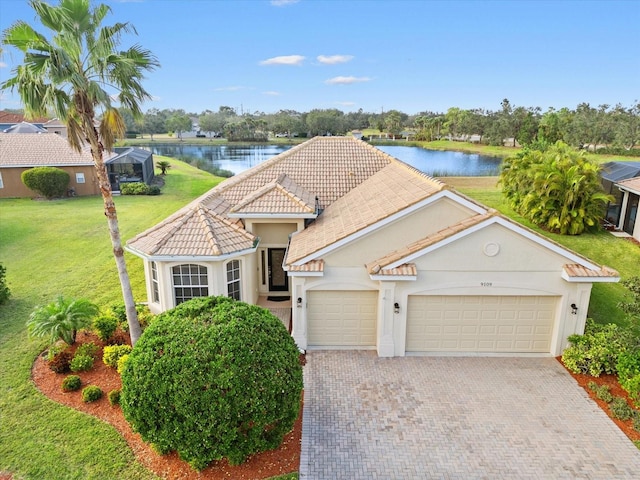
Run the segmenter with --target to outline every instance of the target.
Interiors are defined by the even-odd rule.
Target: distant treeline
[[[410,137],[416,140],[429,141],[445,138],[496,145],[519,145],[552,144],[559,140],[578,148],[605,148],[613,153],[628,154],[640,143],[640,102],[628,107],[620,104],[614,106],[604,105],[593,107],[586,103],[579,104],[575,109],[563,108],[558,110],[551,108],[544,112],[538,107],[513,106],[508,99],[504,99],[497,110],[449,108],[445,113],[426,111],[411,115],[395,110],[378,113],[359,111],[345,113],[337,109],[315,109],[308,112],[281,110],[276,113],[259,112],[238,114],[232,107],[220,106],[217,112],[206,110],[199,114],[170,109],[161,110],[150,109],[138,123],[129,112],[123,112],[128,131],[133,134],[153,134],[172,133],[179,137],[185,132],[195,132],[202,137],[224,137],[231,141],[267,141],[270,135],[281,137],[300,137],[322,135],[339,135],[358,130],[374,129],[394,137]]]

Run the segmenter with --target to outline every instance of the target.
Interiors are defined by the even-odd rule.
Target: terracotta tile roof
[[[407,245],[380,258],[371,262],[366,265],[367,271],[371,274],[379,274],[388,265],[395,263],[412,254],[420,251],[464,230],[481,222],[495,215],[498,213],[492,210],[485,214],[480,214],[467,218],[456,224],[452,225],[425,238]]]
[[[403,209],[429,197],[445,188],[444,184],[401,162],[397,161],[390,164],[328,207],[316,221],[303,231],[292,236],[286,260],[286,264],[292,264],[339,240],[343,239],[396,213]]]
[[[567,264],[563,266],[564,273],[566,273],[567,277],[575,279],[580,278],[619,278],[619,273],[616,271],[606,266],[602,266],[600,270],[593,270],[578,264]]]
[[[53,133],[0,133],[0,167],[25,167],[48,166],[71,166],[94,165],[90,151],[87,146],[80,154],[70,146],[65,138]],[[117,154],[105,152],[104,160],[107,160]]]
[[[629,179],[617,183],[617,185],[623,186],[626,189],[631,190],[635,192],[640,192],[640,177],[637,177]]]
[[[294,265],[286,266],[286,270],[292,272],[324,272],[324,262],[321,258],[320,260],[313,260],[301,265]]]
[[[255,236],[244,230],[240,224],[222,216],[202,205],[197,204],[181,210],[154,228],[146,231],[130,240],[127,245],[136,251],[155,256],[219,256],[253,248],[258,240]]]
[[[312,214],[316,212],[315,203],[315,196],[302,187],[298,185],[291,179],[287,175],[283,173],[273,182],[268,183],[263,187],[250,194],[236,205],[230,209],[229,213],[238,214]]]
[[[383,268],[377,271],[374,275],[381,276],[392,276],[397,277],[401,276],[412,277],[417,277],[417,268],[416,264],[412,263],[406,263],[394,268],[385,269]]]
[[[4,124],[8,124],[12,123],[16,124],[25,121],[32,123],[36,123],[43,124],[49,120],[45,118],[27,119],[24,114],[20,113],[15,113],[4,111],[0,111],[0,123]]]
[[[389,165],[401,165],[415,177],[421,175],[424,179],[428,178],[395,158],[353,137],[316,137],[235,176],[228,179],[192,202],[176,214],[181,214],[200,205],[224,218],[231,213],[250,211],[254,213],[278,213],[276,207],[283,207],[290,213],[292,207],[299,210],[295,213],[309,214],[311,207],[315,213],[317,196],[319,209],[324,209],[372,176]],[[174,247],[175,254],[193,255],[191,244],[194,240],[178,242],[163,238],[174,233],[164,225],[176,215],[127,242],[139,253],[152,255],[158,243],[171,243]],[[395,188],[394,184],[385,188],[381,177],[378,181],[379,189]],[[432,184],[442,186],[439,182],[431,179]],[[138,240],[143,236],[148,239],[144,242]],[[359,199],[360,205],[367,204]],[[419,179],[412,182],[419,184]]]

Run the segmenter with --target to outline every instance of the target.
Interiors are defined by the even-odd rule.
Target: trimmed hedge
[[[194,468],[201,470],[213,461],[227,458],[231,464],[240,464],[252,453],[278,448],[285,434],[291,430],[299,414],[302,386],[302,371],[297,347],[280,320],[267,310],[222,296],[193,299],[159,316],[144,332],[126,361],[122,374],[121,406],[126,419],[145,441],[151,442],[160,453],[175,451]]]
[[[20,178],[26,187],[44,196],[48,199],[56,197],[61,197],[66,195],[70,179],[69,174],[63,170],[53,167],[38,167],[23,171]]]
[[[82,390],[82,398],[83,402],[88,403],[93,402],[98,400],[103,397],[103,392],[99,386],[93,385],[89,385]]]

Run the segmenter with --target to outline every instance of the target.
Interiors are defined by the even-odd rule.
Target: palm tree
[[[24,62],[14,70],[15,75],[1,84],[0,89],[17,89],[28,116],[37,117],[53,113],[67,125],[69,145],[79,151],[88,143],[94,161],[109,228],[112,245],[126,308],[132,343],[136,341],[141,332],[123,252],[115,206],[103,156],[105,150],[111,151],[116,138],[123,136],[125,125],[119,112],[112,104],[112,99],[117,98],[121,106],[132,112],[137,117],[141,116],[140,104],[150,97],[141,84],[144,72],[152,70],[159,65],[154,55],[136,44],[123,52],[117,50],[122,33],[137,33],[129,23],[117,23],[111,26],[100,26],[111,9],[103,3],[91,9],[90,0],[61,0],[59,6],[52,6],[40,0],[29,0],[41,24],[48,29],[49,37],[38,32],[24,21],[18,21],[4,32],[1,41],[3,46],[15,47],[24,54]],[[96,128],[96,119],[101,113],[100,125]]]
[[[75,344],[77,331],[81,329],[90,327],[94,316],[98,314],[99,310],[97,306],[85,299],[73,300],[59,296],[57,300],[45,306],[36,307],[30,316],[27,325],[30,336],[35,337],[50,337],[50,343],[55,343],[59,338],[69,345]]]
[[[156,165],[161,171],[161,175],[166,175],[167,170],[171,168],[170,162],[165,160],[161,160],[163,161],[158,161],[157,160]]]

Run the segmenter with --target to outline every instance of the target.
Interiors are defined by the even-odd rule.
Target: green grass
[[[34,306],[52,301],[58,294],[87,298],[101,305],[120,302],[119,285],[100,197],[78,197],[47,202],[24,199],[0,199],[0,260],[7,269],[7,278],[12,294],[9,303],[0,307],[0,471],[12,472],[15,478],[46,479],[149,479],[155,477],[138,463],[124,441],[112,427],[89,416],[50,401],[37,391],[30,379],[30,370],[34,360],[45,346],[44,342],[27,340],[25,322]],[[168,159],[171,163],[162,196],[115,197],[122,236],[124,241],[157,223],[222,180],[179,161]],[[640,260],[640,247],[605,233],[570,237],[545,234],[562,244],[599,262],[619,270],[624,279],[636,273]],[[506,206],[491,178],[476,179],[446,179],[464,193],[531,227]],[[616,305],[626,290],[619,284],[594,285],[590,314],[600,322],[622,321]],[[144,301],[145,291],[142,264],[139,258],[126,254],[135,298]],[[298,477],[293,474],[281,478],[292,480]]]
[[[30,379],[30,369],[35,358],[46,345],[40,341],[28,341],[25,322],[34,306],[52,301],[59,293],[76,298],[83,297],[102,305],[121,301],[119,284],[103,210],[101,197],[78,197],[48,202],[25,199],[0,199],[0,260],[7,269],[7,281],[13,295],[8,303],[0,307],[0,471],[14,472],[15,478],[54,479],[145,479],[156,478],[138,462],[120,435],[110,426],[89,416],[50,401],[37,391]],[[115,197],[123,241],[158,222],[222,180],[178,161],[170,160],[172,166],[166,177],[166,183],[161,196]],[[127,261],[135,297],[142,301],[145,293],[141,260],[128,254]]]

